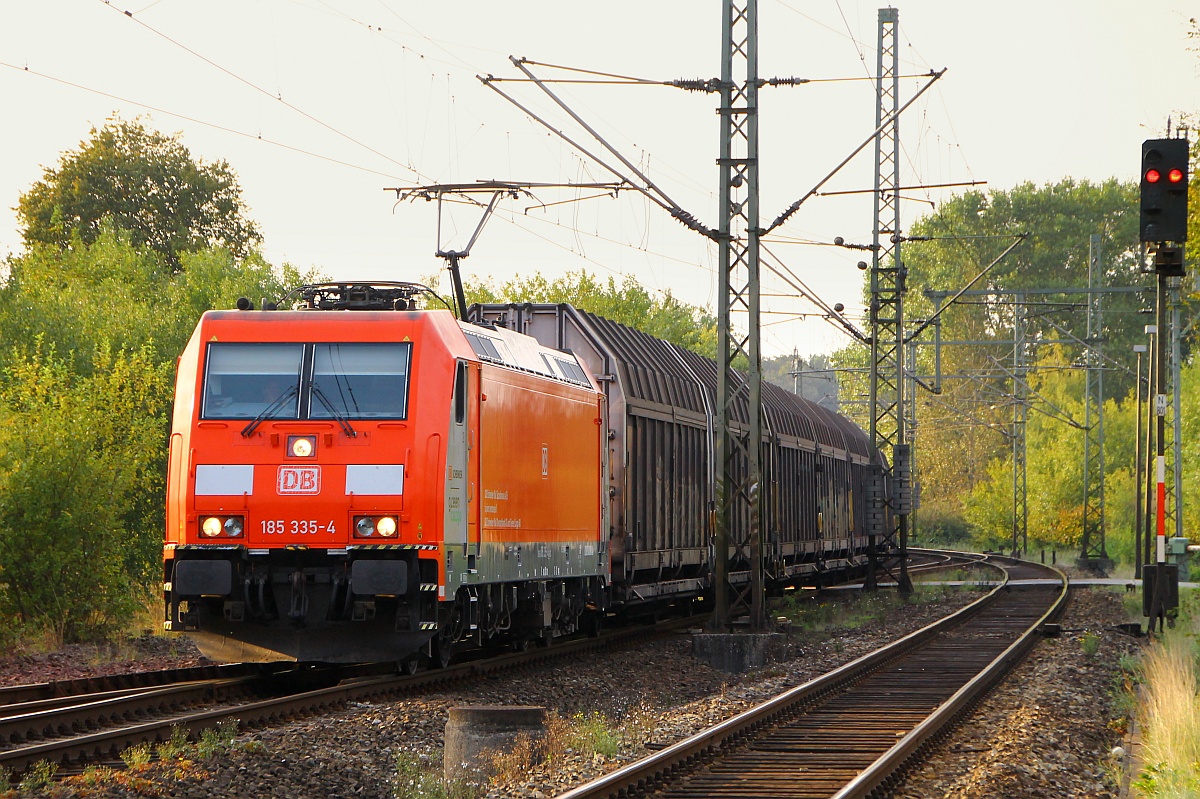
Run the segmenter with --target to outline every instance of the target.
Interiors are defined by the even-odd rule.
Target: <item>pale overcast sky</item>
[[[0,0],[0,93],[5,111],[0,176],[0,256],[22,249],[12,208],[21,192],[114,112],[177,133],[197,158],[227,160],[237,172],[270,260],[317,267],[335,279],[418,279],[438,272],[436,220],[431,203],[395,203],[384,187],[488,179],[554,182],[606,180],[610,177],[479,82],[476,74],[518,77],[507,56],[656,80],[714,77],[720,72],[720,4],[715,0],[609,0],[605,3],[360,0],[43,0]],[[995,189],[1062,179],[1134,179],[1141,140],[1163,134],[1168,116],[1200,111],[1200,42],[1185,36],[1200,8],[1182,0],[1020,0],[987,4],[965,0],[915,0],[899,4],[902,71],[913,75],[947,67],[948,73],[905,114],[901,126],[904,184],[985,181]],[[715,249],[635,194],[535,209],[531,201],[505,201],[463,265],[467,274],[496,278],[587,269],[602,277],[632,275],[646,286],[710,308],[716,304]],[[558,86],[570,105],[701,221],[716,226],[717,96],[657,86]],[[873,85],[863,80],[762,90],[762,213],[764,224],[808,190],[872,132],[874,115]],[[879,2],[760,0],[760,75],[858,79],[874,73]],[[770,248],[829,302],[862,307],[856,252],[794,243],[798,240],[869,242],[871,226],[869,195],[810,199]],[[792,321],[812,306],[787,297],[780,281],[766,277],[765,352],[827,353],[845,341],[822,321]],[[829,184],[828,191],[869,188],[874,169],[869,148]],[[459,207],[445,223],[443,247],[461,247],[479,217]],[[906,225],[957,189],[914,193],[903,210]],[[551,108],[533,85],[515,83],[502,86],[541,113]],[[543,203],[560,203],[575,192],[539,191]],[[925,83],[914,77],[903,82],[902,100]]]

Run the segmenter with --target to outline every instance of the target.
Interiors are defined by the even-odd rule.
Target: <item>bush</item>
[[[139,583],[152,573],[159,554],[162,484],[161,462],[165,443],[164,410],[169,402],[168,370],[156,364],[152,352],[97,352],[92,376],[78,377],[54,351],[38,346],[30,356],[15,359],[0,390],[0,624],[19,630],[51,630],[61,643],[98,639],[123,626],[138,603]]]

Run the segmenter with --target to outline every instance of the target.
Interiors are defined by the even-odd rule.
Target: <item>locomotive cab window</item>
[[[368,419],[404,419],[407,415],[411,343],[326,343],[316,344],[284,343],[257,344],[239,343],[211,343],[207,350],[202,419]]]
[[[333,343],[315,345],[310,407],[310,417],[314,419],[344,418],[406,418],[407,410],[409,361],[411,352],[411,343]]]
[[[300,380],[303,344],[212,343],[208,348],[202,411],[203,418],[212,419],[255,418],[271,409],[272,418],[293,419],[298,418]]]

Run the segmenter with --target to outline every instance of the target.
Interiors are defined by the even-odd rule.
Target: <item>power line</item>
[[[181,49],[228,76],[257,92],[278,102],[296,113],[342,138],[398,166],[411,172],[420,180],[426,177],[410,165],[401,162],[287,101],[279,94],[275,94],[236,73],[138,18],[131,11],[123,11],[112,5],[110,0],[98,0],[102,5],[126,17],[153,34]]]
[[[256,134],[250,133],[223,125],[128,98],[34,70],[27,66],[23,67],[6,62],[0,61],[0,66],[31,75],[72,88],[132,105],[209,128],[241,137],[263,142],[282,149],[363,172],[399,180],[404,180],[395,175],[328,156],[323,155]]]

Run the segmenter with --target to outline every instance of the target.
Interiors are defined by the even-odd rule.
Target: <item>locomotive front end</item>
[[[342,662],[410,659],[436,630],[439,554],[447,491],[445,462],[456,380],[455,323],[447,312],[402,311],[352,313],[215,311],[204,315],[180,362],[170,453],[164,569],[165,627],[190,633],[207,656],[217,660],[256,661],[282,660]]]

